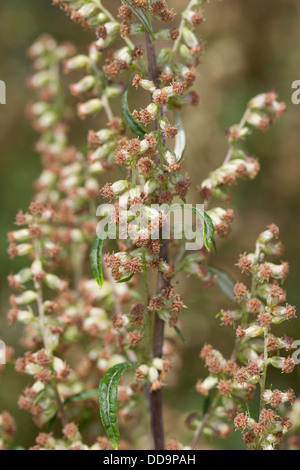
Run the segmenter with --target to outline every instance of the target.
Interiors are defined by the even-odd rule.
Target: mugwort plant
[[[72,43],[58,44],[51,36],[43,35],[28,49],[34,72],[27,82],[37,98],[26,110],[39,137],[36,147],[43,169],[35,184],[35,194],[28,210],[19,212],[16,217],[17,228],[8,234],[10,258],[21,256],[27,259],[22,270],[7,278],[14,292],[10,298],[9,322],[24,324],[22,340],[25,354],[15,359],[12,349],[6,351],[7,364],[13,364],[17,372],[29,376],[29,384],[19,398],[18,407],[30,413],[40,431],[31,449],[92,450],[152,448],[146,417],[149,411],[151,431],[155,449],[178,450],[196,448],[201,436],[227,437],[233,426],[243,434],[245,444],[252,449],[276,449],[290,429],[291,422],[281,405],[294,402],[293,391],[268,388],[268,371],[272,366],[290,374],[294,367],[293,358],[282,355],[291,349],[292,339],[273,333],[273,326],[296,317],[295,307],[286,303],[286,295],[280,284],[288,274],[288,263],[274,264],[268,257],[282,257],[282,245],[277,240],[280,230],[273,224],[258,237],[254,253],[242,255],[238,262],[241,271],[248,274],[252,284],[233,283],[226,273],[210,264],[210,254],[218,239],[229,236],[235,214],[228,205],[230,187],[243,179],[255,179],[261,165],[244,149],[244,139],[255,130],[265,131],[284,113],[285,107],[274,92],[260,94],[250,101],[240,122],[227,131],[228,152],[219,168],[212,171],[201,184],[198,201],[188,200],[192,180],[183,174],[183,157],[188,158],[188,145],[181,116],[182,109],[199,105],[199,96],[193,89],[203,48],[198,32],[204,18],[202,8],[206,0],[189,0],[178,15],[164,0],[123,0],[112,2],[97,0],[52,0],[75,22],[94,33],[94,38],[86,53],[78,53]],[[191,442],[181,443],[170,436],[165,440],[162,390],[177,353],[173,333],[184,339],[178,327],[179,318],[186,309],[185,302],[176,290],[176,276],[182,272],[195,276],[207,287],[217,284],[235,304],[231,310],[219,312],[220,323],[236,328],[236,339],[232,355],[228,360],[210,345],[205,345],[201,353],[210,375],[197,383],[197,391],[205,397],[205,412],[189,415],[186,423],[191,432]],[[94,129],[89,131],[85,150],[75,147],[69,139],[70,115],[66,101],[62,72],[74,78],[69,91],[78,98],[77,113],[80,119],[93,118]],[[0,415],[0,447],[15,449],[15,421],[6,411]],[[248,405],[257,387],[260,398],[259,410],[253,414]],[[120,179],[100,184],[112,168],[120,171]],[[131,104],[134,93],[139,93],[145,104],[134,109]],[[107,125],[99,130],[96,118],[104,115]],[[170,211],[176,221],[170,224]]]

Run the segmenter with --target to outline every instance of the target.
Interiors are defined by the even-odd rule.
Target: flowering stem
[[[59,409],[60,413],[60,417],[63,428],[64,427],[68,424],[68,420],[69,421],[65,412],[62,400],[59,393],[56,381],[54,380],[52,383],[53,388],[55,393],[56,399]]]
[[[241,131],[245,125],[251,112],[251,108],[247,108],[237,128],[238,131]],[[223,165],[229,162],[231,159],[233,153],[234,147],[231,145],[224,160]]]
[[[36,281],[37,289],[37,302],[40,326],[43,339],[44,346],[46,353],[48,350],[48,345],[46,328],[45,321],[45,313],[44,309],[43,300],[42,281]],[[55,378],[52,382],[52,384],[56,398],[57,404],[60,411],[60,416],[62,425],[64,426],[68,423],[68,419],[65,412],[63,404],[57,386]],[[38,240],[35,240],[34,248],[35,252],[35,260],[40,260],[40,245]]]
[[[220,396],[219,392],[216,392],[216,393],[205,415],[204,416],[202,421],[200,425],[196,431],[194,435],[193,442],[192,440],[191,450],[195,450],[197,446],[198,442],[211,415],[211,413],[214,409],[218,401]]]
[[[263,373],[262,378],[260,382],[260,389],[261,393],[260,400],[260,412],[261,412],[265,405],[263,398],[263,393],[265,389],[266,385],[266,381],[268,365],[268,349],[267,345],[268,331],[268,327],[264,327],[264,360]]]
[[[150,393],[150,409],[152,433],[156,450],[164,450],[164,431],[162,411],[162,390],[157,390]],[[165,322],[155,312],[152,333],[152,353],[154,358],[161,358],[163,354],[164,331],[165,327]],[[149,76],[158,88],[159,85],[158,76],[159,75],[155,49],[154,44],[148,32],[146,32],[146,43],[149,68]],[[157,292],[158,294],[170,284],[164,277],[163,273],[159,271],[157,281]],[[164,261],[168,263],[169,256],[168,251],[168,241],[164,240],[161,247],[160,254],[160,258]],[[160,154],[160,161],[163,161],[162,150],[162,145],[160,144],[159,152]],[[157,122],[158,133],[160,132],[160,128]]]

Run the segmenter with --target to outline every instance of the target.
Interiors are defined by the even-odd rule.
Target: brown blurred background
[[[246,142],[249,152],[260,159],[262,170],[255,182],[241,182],[233,191],[232,205],[237,213],[231,236],[225,241],[218,243],[218,251],[213,256],[213,263],[228,270],[236,280],[240,274],[234,265],[240,253],[252,249],[257,236],[272,221],[280,226],[282,240],[286,248],[285,258],[290,264],[291,272],[286,284],[289,303],[300,305],[300,220],[298,215],[300,207],[300,133],[300,108],[291,103],[291,83],[300,78],[299,46],[300,42],[300,5],[298,0],[225,0],[221,2],[213,0],[205,8],[206,21],[199,30],[206,46],[199,72],[197,88],[201,96],[201,106],[193,111],[186,111],[183,117],[188,140],[188,149],[185,156],[184,169],[192,177],[193,187],[189,202],[200,202],[196,188],[212,169],[218,167],[223,160],[227,147],[224,135],[225,128],[239,121],[248,100],[260,92],[276,90],[287,105],[287,113],[271,130],[263,134],[256,133]],[[32,185],[40,170],[40,161],[33,149],[35,136],[23,111],[33,95],[26,89],[26,78],[30,73],[30,65],[26,55],[26,49],[40,33],[49,32],[59,41],[72,40],[82,52],[92,36],[74,24],[48,0],[13,0],[0,3],[0,79],[5,81],[7,86],[7,104],[0,106],[0,267],[0,283],[1,308],[0,317],[0,336],[19,351],[18,341],[19,329],[8,327],[6,320],[9,291],[6,284],[7,275],[22,265],[21,261],[11,262],[7,255],[6,232],[12,229],[15,215],[19,208],[26,209],[33,193]],[[233,341],[233,331],[220,328],[215,316],[220,309],[231,305],[216,288],[205,290],[197,280],[182,281],[180,289],[189,308],[182,321],[182,328],[188,344],[182,348],[182,363],[178,379],[165,393],[168,419],[167,430],[168,437],[191,439],[190,433],[183,430],[184,415],[201,408],[201,399],[194,390],[195,381],[205,374],[199,357],[199,351],[204,342],[214,343],[225,354],[231,352]],[[19,444],[31,445],[33,429],[30,416],[17,410],[16,404],[19,394],[28,380],[15,375],[10,369],[0,375],[0,409],[7,409],[16,416],[19,426]],[[300,365],[292,376],[273,375],[277,388],[293,386],[299,396]],[[300,323],[297,319],[290,325],[282,324],[280,331],[300,340]],[[226,441],[216,443],[220,447],[235,449],[243,446],[237,432]],[[75,126],[78,142],[85,142],[86,127],[77,122]],[[169,0],[169,6],[181,8],[187,1]]]

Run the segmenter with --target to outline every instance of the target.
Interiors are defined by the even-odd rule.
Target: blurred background
[[[222,1],[212,0],[205,8],[205,22],[200,28],[200,33],[206,45],[196,87],[201,96],[201,106],[185,113],[183,117],[188,140],[188,149],[185,156],[184,169],[192,178],[193,186],[188,202],[199,203],[197,187],[210,171],[218,167],[223,160],[227,149],[224,129],[240,120],[249,99],[260,92],[275,90],[287,104],[287,114],[266,133],[256,133],[246,142],[249,152],[260,159],[262,168],[257,180],[250,182],[242,182],[234,188],[231,206],[237,212],[231,236],[218,244],[218,250],[213,256],[213,264],[226,269],[236,280],[241,277],[235,265],[239,254],[252,249],[258,234],[270,223],[279,224],[281,231],[281,238],[285,246],[285,258],[290,264],[290,275],[285,285],[289,303],[300,306],[300,183],[300,107],[291,103],[291,82],[300,79],[300,5],[298,0],[230,0]],[[7,274],[18,269],[18,261],[11,262],[7,254],[6,231],[12,230],[15,215],[20,208],[26,210],[33,194],[33,182],[40,172],[39,158],[34,151],[35,134],[24,114],[25,106],[34,98],[26,86],[26,79],[31,72],[25,49],[42,33],[50,33],[59,41],[72,40],[82,52],[91,40],[91,35],[70,21],[63,12],[51,5],[51,0],[13,0],[0,3],[0,79],[5,81],[7,86],[7,105],[0,105],[0,295],[1,302],[0,321],[0,337],[21,352],[18,342],[19,330],[8,326],[6,319],[9,291],[6,282]],[[180,325],[188,344],[181,348],[182,362],[178,377],[165,392],[168,437],[180,438],[189,443],[191,435],[183,426],[184,416],[202,407],[201,398],[195,391],[195,382],[206,374],[199,357],[199,351],[205,342],[212,343],[226,355],[231,353],[234,333],[229,329],[221,329],[215,317],[219,310],[230,306],[225,297],[215,288],[207,290],[195,279],[181,280],[180,290],[188,307]],[[19,428],[18,443],[25,446],[32,444],[35,431],[29,415],[17,409],[16,404],[19,394],[28,381],[8,369],[0,376],[0,408],[9,410],[16,418]],[[299,397],[300,365],[292,376],[281,376],[279,372],[273,378],[277,388],[293,387]],[[233,433],[229,439],[217,443],[218,448],[243,449],[239,433]],[[284,324],[281,331],[300,340],[300,319],[288,325]],[[87,126],[77,122],[75,126],[76,141],[85,143]],[[180,9],[187,1],[169,0],[169,6]],[[203,442],[202,446],[215,447],[215,443]]]

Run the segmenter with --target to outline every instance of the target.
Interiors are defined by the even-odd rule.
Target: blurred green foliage
[[[235,279],[242,278],[234,266],[240,253],[252,249],[257,236],[272,221],[280,226],[282,240],[286,248],[285,259],[290,263],[291,271],[285,286],[290,304],[300,305],[300,247],[299,243],[300,225],[300,138],[299,134],[300,108],[291,103],[291,83],[300,78],[299,44],[300,40],[300,5],[298,0],[228,0],[221,2],[214,0],[205,7],[206,21],[201,28],[201,34],[206,44],[197,82],[197,88],[201,96],[201,107],[183,114],[184,125],[187,133],[188,145],[183,168],[192,176],[193,189],[189,202],[199,202],[197,187],[210,171],[220,165],[226,152],[224,129],[239,121],[248,100],[255,94],[275,89],[287,103],[287,113],[268,133],[256,134],[247,141],[249,151],[260,158],[262,170],[255,182],[242,182],[233,191],[232,206],[237,214],[231,237],[219,243],[213,262],[229,271]],[[18,261],[11,263],[7,255],[6,232],[12,229],[16,212],[21,208],[26,210],[33,192],[32,185],[40,170],[39,158],[34,151],[34,133],[23,113],[27,104],[33,98],[26,86],[26,78],[30,73],[30,63],[26,56],[26,49],[41,33],[49,32],[59,41],[72,40],[81,51],[90,42],[91,35],[72,22],[48,0],[16,0],[0,4],[0,78],[7,83],[7,105],[0,106],[0,256],[1,336],[20,351],[18,344],[19,329],[8,327],[5,319],[8,306],[9,291],[6,285],[6,276],[18,267]],[[181,326],[188,345],[180,345],[182,357],[179,375],[165,392],[168,437],[190,439],[190,435],[183,427],[183,416],[202,407],[202,401],[194,388],[197,379],[206,374],[198,357],[200,349],[205,342],[214,344],[225,354],[231,354],[234,334],[232,330],[221,329],[215,316],[220,309],[231,305],[217,289],[205,290],[197,280],[181,278],[180,287],[189,308],[184,315]],[[20,391],[28,381],[7,370],[0,378],[0,408],[9,410],[16,416],[19,427],[19,443],[26,446],[32,444],[33,429],[30,417],[24,412],[18,412],[16,404]],[[275,375],[276,385],[286,388],[292,386],[300,394],[299,380],[300,370],[299,365],[292,376]],[[239,433],[235,433],[225,442],[217,442],[218,446],[234,449],[242,446]],[[283,332],[296,338],[300,339],[300,322],[295,321]],[[77,142],[85,143],[86,124],[76,123]],[[168,0],[171,7],[181,7],[182,0]]]

